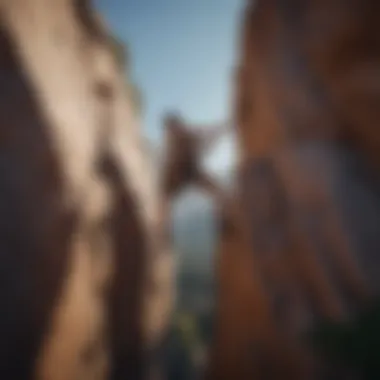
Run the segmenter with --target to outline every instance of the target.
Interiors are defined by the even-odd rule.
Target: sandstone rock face
[[[151,165],[141,146],[140,126],[125,87],[124,69],[115,58],[109,43],[107,32],[86,0],[9,0],[0,2],[1,27],[0,36],[1,97],[0,108],[1,145],[0,152],[0,207],[2,211],[0,230],[1,272],[0,303],[4,312],[0,318],[0,378],[31,378],[51,380],[142,378],[147,348],[157,344],[171,309],[171,266],[167,246],[160,239],[158,216],[159,189],[150,173]]]
[[[212,379],[291,378],[311,378],[322,365],[297,338],[322,319],[344,321],[363,309],[379,291],[378,268],[380,198],[378,170],[379,134],[377,127],[379,104],[379,5],[372,1],[335,1],[261,0],[249,1],[244,15],[239,66],[237,70],[235,113],[240,150],[239,193],[230,209],[239,210],[224,217],[230,227],[221,231],[219,266],[220,285],[217,336],[210,372]]]

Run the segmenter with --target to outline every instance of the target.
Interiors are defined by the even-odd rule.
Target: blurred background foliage
[[[373,380],[380,379],[380,301],[378,298],[372,306],[352,320],[345,323],[339,323],[324,322],[319,325],[311,335],[312,342],[317,352],[331,363],[344,368],[349,368],[363,380]]]

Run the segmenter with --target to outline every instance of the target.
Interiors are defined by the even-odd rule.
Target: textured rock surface
[[[1,272],[0,303],[4,312],[0,318],[0,378],[32,378],[51,380],[142,378],[147,348],[157,343],[166,323],[171,305],[171,265],[167,247],[159,238],[158,205],[160,194],[151,171],[151,165],[142,147],[140,124],[125,85],[124,70],[110,45],[108,33],[86,0],[16,0],[11,2],[0,1],[1,24],[0,37],[1,96],[0,109],[1,146],[0,151],[0,207],[2,211],[0,231]]]
[[[226,229],[221,229],[219,316],[220,327],[210,372],[213,379],[236,378],[250,380],[255,372],[258,378],[296,378],[295,373],[289,374],[284,360],[290,352],[301,369],[305,360],[300,353],[300,348],[308,351],[296,337],[324,317],[341,322],[361,309],[378,290],[379,230],[380,200],[378,169],[379,134],[377,129],[379,104],[379,20],[378,3],[371,1],[335,1],[261,0],[249,1],[244,15],[239,66],[237,71],[235,112],[240,150],[239,191],[235,206],[243,215],[240,219],[229,214],[224,219],[249,241],[241,248]],[[259,369],[260,362],[283,369],[276,373],[270,368]],[[270,320],[268,314],[275,322],[268,331],[261,327]],[[252,345],[264,356],[254,360]],[[273,339],[280,339],[285,335],[284,346],[273,344]],[[255,282],[246,273],[249,267],[254,278],[260,273],[260,280]],[[297,378],[311,378],[300,372]],[[261,338],[256,334],[267,331]]]

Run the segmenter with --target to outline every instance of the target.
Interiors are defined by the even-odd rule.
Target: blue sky
[[[144,134],[155,143],[160,142],[162,129],[161,118],[166,110],[178,110],[189,122],[200,123],[213,123],[229,119],[232,78],[236,49],[236,42],[243,0],[96,0],[97,7],[105,17],[113,30],[128,46],[131,58],[133,79],[142,90],[145,106],[143,118]],[[230,138],[224,138],[207,161],[207,166],[212,169],[225,168],[231,164],[233,155],[233,145]]]

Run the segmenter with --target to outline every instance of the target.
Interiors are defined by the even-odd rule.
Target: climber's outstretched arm
[[[196,186],[204,191],[209,194],[216,203],[218,206],[225,198],[225,193],[215,180],[213,180],[210,176],[203,172],[199,172],[196,178],[195,179],[194,183]]]
[[[229,131],[230,127],[230,123],[223,123],[212,126],[203,126],[201,127],[197,125],[194,129],[194,133],[196,134],[200,150],[203,153],[205,153],[213,147],[217,143],[219,139]]]

